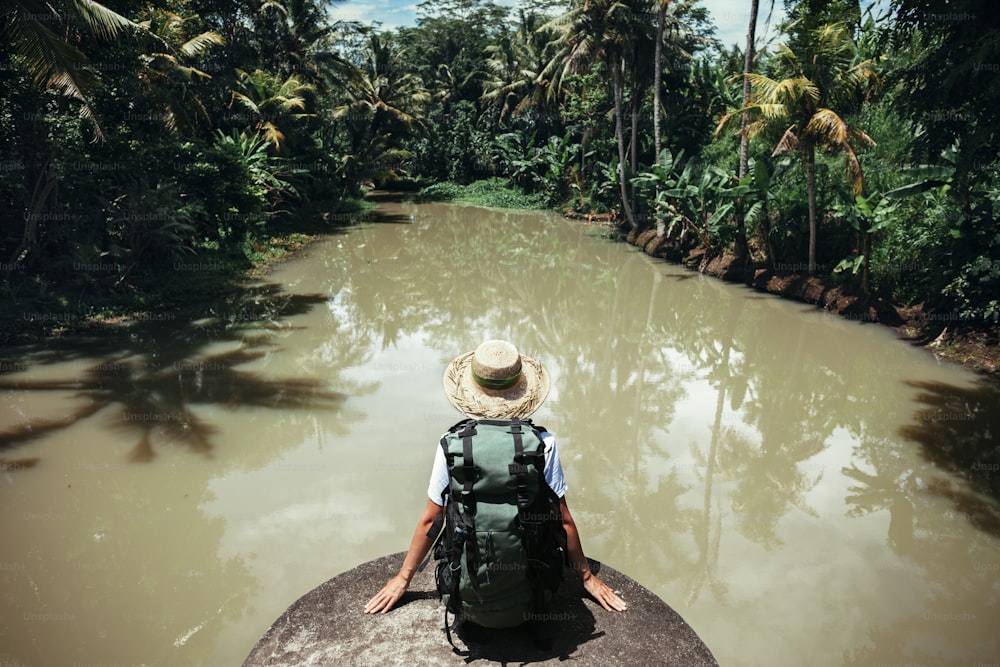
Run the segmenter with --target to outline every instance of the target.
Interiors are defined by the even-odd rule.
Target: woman
[[[449,402],[467,417],[479,419],[526,419],[543,403],[550,385],[547,374],[538,361],[520,354],[513,344],[500,340],[491,340],[453,360],[444,373],[444,389]],[[442,511],[442,493],[449,484],[448,472],[443,451],[438,447],[433,466],[425,509],[416,526],[409,549],[399,572],[364,606],[364,614],[387,613],[405,593],[419,565],[424,559],[432,545],[433,540],[428,534],[436,518]],[[566,487],[554,437],[548,433],[542,433],[545,450],[544,478],[558,498],[567,541],[566,548],[571,566],[581,575],[584,588],[606,611],[627,611],[627,604],[590,570],[581,545],[579,534],[568,507],[565,495]]]

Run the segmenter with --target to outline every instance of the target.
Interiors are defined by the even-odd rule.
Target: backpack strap
[[[527,510],[529,503],[527,484],[527,474],[528,468],[525,462],[525,455],[522,434],[522,422],[516,419],[511,421],[510,427],[515,449],[514,461],[509,467],[509,472],[516,477],[516,495],[518,512],[523,515]]]
[[[523,526],[527,523],[538,522],[538,517],[530,517],[527,489],[527,475],[530,470],[529,466],[533,467],[539,482],[539,494],[548,486],[544,478],[544,442],[541,434],[541,430],[528,420],[516,424],[517,428],[514,434],[515,444],[515,463],[511,467],[511,474],[517,474],[518,503],[519,519]],[[535,450],[525,451],[520,429],[520,425],[527,425],[538,441]]]
[[[461,534],[465,549],[467,570],[471,587],[478,599],[482,601],[478,576],[480,557],[475,531],[475,518],[477,509],[474,488],[478,472],[474,463],[472,440],[476,433],[477,421],[471,420],[456,434],[462,439],[463,455],[463,476],[462,503],[463,511],[460,517],[460,524],[458,528]]]
[[[464,532],[461,528],[458,511],[452,494],[454,458],[449,451],[447,435],[461,427],[467,419],[454,426],[441,438],[440,443],[447,464],[448,482],[441,494],[444,524],[440,549],[435,551],[435,557],[444,561],[435,571],[436,582],[439,594],[449,594],[449,606],[453,606],[457,610],[460,606],[459,577],[461,566],[461,557],[464,545]],[[442,573],[441,566],[447,569],[449,573]]]

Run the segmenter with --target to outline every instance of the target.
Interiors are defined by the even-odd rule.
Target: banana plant
[[[569,183],[569,178],[574,169],[574,165],[581,150],[581,145],[572,141],[568,133],[563,137],[550,137],[547,143],[535,150],[535,157],[538,163],[545,169],[540,178],[540,183],[548,195],[551,204],[559,200],[566,194]],[[586,156],[592,155],[593,151],[589,151]]]
[[[535,137],[535,132],[532,132],[526,140],[520,133],[506,133],[496,137],[495,144],[497,160],[508,172],[508,177],[523,189],[527,189],[538,180],[535,167],[532,147]]]
[[[678,223],[684,225],[684,230],[688,228],[682,209],[683,205],[679,208],[676,203],[685,201],[696,193],[697,189],[690,184],[694,164],[690,161],[684,163],[684,153],[683,149],[675,156],[667,147],[660,151],[657,162],[650,167],[649,171],[641,172],[632,178],[632,183],[642,192],[653,191],[652,203],[656,214],[657,233],[671,235]]]
[[[713,237],[718,237],[723,221],[734,211],[736,199],[750,191],[748,182],[735,182],[735,176],[715,165],[708,165],[701,173],[700,179],[695,178],[696,163],[693,159],[683,162],[683,150],[676,157],[667,149],[663,149],[656,163],[647,171],[640,174],[631,181],[641,189],[654,188],[656,192],[654,202],[658,218],[658,231],[672,232],[678,222],[682,223],[684,231],[692,231],[709,251],[714,249]],[[670,226],[665,230],[660,226],[666,223]]]
[[[747,192],[754,200],[745,213],[745,223],[758,226],[764,243],[765,253],[765,260],[769,268],[774,269],[776,253],[770,227],[770,189],[773,173],[769,168],[767,162],[763,160],[751,160],[749,172],[740,183],[748,187]]]
[[[842,259],[834,269],[834,274],[850,270],[853,275],[861,274],[861,290],[867,296],[870,292],[870,266],[871,242],[872,236],[891,224],[897,203],[886,194],[874,193],[866,197],[857,194],[850,204],[837,206],[837,210],[861,237],[861,246],[854,255]]]
[[[946,192],[949,188],[956,170],[956,148],[951,148],[942,152],[941,157],[945,164],[924,164],[908,167],[901,170],[902,175],[912,179],[911,183],[894,189],[885,193],[885,197],[891,199],[900,199],[924,193],[939,188]]]
[[[697,187],[697,193],[695,197],[698,207],[698,219],[702,227],[700,235],[708,247],[712,247],[710,239],[718,236],[723,222],[734,210],[736,199],[749,191],[749,185],[741,182],[734,183],[736,176],[715,165],[709,165],[703,172]]]
[[[250,180],[254,194],[265,206],[272,210],[286,197],[298,197],[298,192],[286,178],[294,173],[301,174],[304,170],[290,170],[283,168],[284,160],[271,154],[269,150],[268,140],[261,134],[250,134],[234,129],[229,136],[219,130],[215,132],[215,144],[231,149],[238,156]]]

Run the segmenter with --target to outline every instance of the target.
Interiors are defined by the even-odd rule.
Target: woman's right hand
[[[408,589],[409,583],[405,578],[400,575],[396,575],[366,604],[363,613],[367,614],[384,613],[388,612],[396,603]]]

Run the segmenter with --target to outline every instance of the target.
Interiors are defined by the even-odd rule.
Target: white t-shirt
[[[554,436],[550,433],[543,431],[541,434],[544,446],[544,478],[557,497],[562,498],[566,492],[566,484]],[[447,465],[442,447],[437,446],[427,493],[430,500],[441,506],[441,494],[449,484]]]

